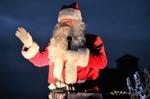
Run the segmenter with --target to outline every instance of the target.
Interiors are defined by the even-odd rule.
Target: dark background
[[[75,1],[79,2],[79,7],[82,13],[84,23],[85,21],[87,31],[101,36],[105,44],[105,48],[107,53],[108,59],[108,67],[112,68],[116,68],[115,60],[125,54],[130,54],[139,58],[140,68],[149,68],[150,62],[149,60],[150,56],[150,9],[150,0],[0,0],[0,62],[0,99],[9,99],[7,98],[16,99],[46,99],[48,93],[47,74],[47,67],[41,68],[34,67],[34,66],[22,57],[21,53],[22,43],[15,37],[15,33],[17,29],[17,27],[22,26],[26,28],[30,33],[35,41],[39,44],[42,50],[46,46],[49,39],[52,31],[56,23],[59,10],[63,4],[69,4]]]

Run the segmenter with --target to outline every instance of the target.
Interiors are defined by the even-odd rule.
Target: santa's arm
[[[32,37],[29,32],[27,32],[25,28],[21,27],[18,27],[18,29],[15,34],[20,40],[23,44],[24,45],[21,52],[22,52],[22,55],[31,62],[35,65],[39,67],[40,67],[44,66],[48,64],[48,59],[47,55],[48,56],[46,51],[40,52],[39,51],[39,46],[33,41]]]
[[[93,48],[94,52],[90,51],[89,58],[88,66],[89,65],[93,67],[92,68],[102,69],[106,67],[107,61],[107,57],[105,52],[104,45],[102,39],[98,36],[97,35],[96,42],[95,40]]]
[[[107,59],[106,54],[105,52],[103,43],[100,37],[90,37],[91,39],[88,38],[87,41],[86,45],[85,43],[86,48],[79,48],[78,51],[74,52],[76,51],[71,51],[66,55],[68,60],[70,60],[71,63],[71,59],[77,60],[76,61],[75,66],[78,66],[76,67],[72,67],[74,68],[69,67],[69,70],[69,71],[78,69],[81,72],[78,74],[79,80],[80,78],[83,79],[88,79],[95,80],[98,76],[99,70],[105,68],[107,63]],[[68,68],[66,68],[66,72],[67,70]],[[94,43],[93,41],[94,39]],[[69,65],[69,62],[68,63]]]
[[[88,66],[92,68],[99,69],[97,70],[101,69],[105,68],[105,67],[107,63],[107,59],[103,43],[100,37],[97,37],[93,45],[91,46],[93,47],[87,48],[79,48],[78,51],[67,51],[67,53],[65,57],[67,58],[65,59],[72,60],[76,60],[76,65],[81,67],[85,67]]]
[[[26,48],[25,45],[22,49],[22,55],[32,63],[36,66],[38,67],[42,67],[48,65],[49,60],[48,57],[48,52],[47,47],[45,50],[41,51],[39,51],[39,46],[34,42],[30,48]]]
[[[88,48],[79,49],[78,52],[77,65],[81,67],[91,66],[89,67],[94,68],[98,70],[101,69],[105,68],[105,67],[107,63],[107,59],[105,51],[103,42],[100,37],[97,36],[95,41],[93,45],[92,43],[92,47]]]

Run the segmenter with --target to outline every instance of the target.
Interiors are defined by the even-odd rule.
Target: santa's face
[[[62,25],[66,25],[72,27],[76,26],[75,25],[75,20],[70,19],[66,18],[67,19],[60,20],[60,24]]]

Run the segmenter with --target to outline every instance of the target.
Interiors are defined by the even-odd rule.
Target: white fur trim
[[[85,82],[87,80],[78,80],[77,83],[80,84]]]
[[[65,82],[68,84],[72,84],[76,83],[77,79],[77,68],[76,61],[74,60],[69,60],[66,62],[65,73],[66,73],[65,76]]]
[[[51,90],[58,88],[52,83],[47,87]]]
[[[25,46],[24,45],[21,52],[23,56],[27,59],[29,59],[33,57],[37,54],[39,50],[39,45],[38,47],[37,43],[34,42],[30,48],[26,51],[24,51]]]
[[[61,88],[67,86],[67,85],[62,82],[56,82],[56,86],[59,88]]]
[[[58,57],[58,59],[57,57],[54,61],[54,74],[53,72],[54,77],[56,80],[57,81],[61,81],[62,80],[62,76],[63,64],[63,59]]]
[[[55,85],[52,83],[47,87],[51,90],[53,90],[57,88],[61,88],[67,86],[65,83],[61,82],[56,82],[56,85]]]
[[[70,18],[68,19],[82,20],[82,18],[80,10],[75,9],[71,8],[67,8],[65,9],[64,9],[59,12],[58,21],[59,22],[63,19]]]
[[[77,60],[68,60],[66,63],[65,72],[66,70],[65,82],[68,84],[73,84],[77,82],[77,66],[86,67],[88,63],[89,57],[89,49],[85,48],[87,49],[83,48],[80,48],[77,53],[78,53],[78,57]]]
[[[82,48],[78,49],[78,55],[77,62],[77,66],[86,67],[88,63],[89,59],[89,53],[90,53],[89,49],[85,48]]]

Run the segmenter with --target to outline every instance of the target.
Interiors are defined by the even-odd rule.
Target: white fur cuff
[[[67,86],[66,84],[60,82],[56,82],[56,85],[55,85],[52,83],[47,87],[51,90],[53,90],[57,88],[61,88]]]
[[[32,46],[26,51],[24,51],[24,47],[26,46],[23,46],[23,48],[21,52],[23,56],[27,59],[29,59],[33,57],[37,54],[39,50],[39,46],[34,42]]]
[[[52,83],[47,87],[51,90],[58,88]]]
[[[83,67],[87,66],[89,59],[89,53],[90,53],[89,49],[85,48],[87,49],[83,48],[80,48],[78,51],[78,56],[79,54],[77,61],[77,66],[79,66]]]

